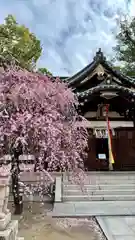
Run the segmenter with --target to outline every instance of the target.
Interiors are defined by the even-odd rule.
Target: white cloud
[[[11,5],[11,0],[1,0],[0,17],[0,23],[9,14],[14,14],[19,22],[24,24],[40,38],[44,50],[41,58],[38,63],[38,65],[46,67],[56,75],[66,75],[74,73],[82,68],[92,60],[93,56],[98,48],[101,47],[107,56],[112,55],[112,48],[115,44],[115,40],[112,31],[116,31],[116,18],[122,13],[129,11],[132,15],[134,14],[135,4],[134,0],[130,0],[130,2],[127,6],[127,0],[77,0],[19,0],[14,0]]]

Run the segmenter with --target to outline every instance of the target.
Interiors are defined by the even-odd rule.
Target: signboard
[[[108,138],[108,133],[107,129],[103,128],[95,128],[94,133],[97,139],[98,138]],[[115,134],[114,129],[111,129],[112,134],[114,137]]]
[[[106,154],[105,154],[101,153],[103,154],[98,154],[98,159],[106,159]]]

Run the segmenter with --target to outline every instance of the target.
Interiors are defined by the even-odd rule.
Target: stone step
[[[105,190],[88,190],[84,188],[83,191],[76,189],[78,190],[73,189],[75,190],[64,190],[63,193],[65,196],[72,196],[72,195],[76,196],[80,196],[84,194],[91,196],[94,195],[103,195],[101,196],[106,195],[135,195],[135,189],[124,189],[126,190],[121,189]]]
[[[116,175],[114,176],[121,175],[135,175],[135,171],[89,171],[85,173],[89,176],[90,175],[97,175],[95,176],[100,175],[102,176],[103,175],[110,175],[108,176]]]
[[[110,176],[108,177],[115,176],[128,176],[135,175],[135,171],[88,171],[90,172],[86,172],[84,173],[88,176]],[[63,176],[64,178],[72,176],[72,172],[71,175],[69,172],[66,176],[66,173],[63,173]]]
[[[135,193],[133,196],[133,194],[131,195],[95,195],[91,196],[85,195],[75,196],[77,195],[71,195],[71,196],[69,195],[65,196],[67,195],[63,195],[63,201],[70,202],[74,202],[81,201],[79,202],[83,201],[81,202],[86,201],[135,201]]]
[[[85,175],[85,178],[132,178],[133,177],[134,179],[135,175],[135,174],[129,174],[119,175],[121,174],[114,175],[116,174],[112,175],[108,175],[104,174],[106,175]],[[65,179],[69,180],[68,179],[67,175],[64,179],[67,180]],[[69,176],[69,179],[72,179],[72,176]]]
[[[85,181],[86,186],[88,184],[94,185],[92,184],[103,184],[101,185],[106,184],[135,184],[135,179],[127,179],[129,180],[125,179],[92,179],[94,180],[89,180]],[[72,183],[68,181],[64,181],[64,185],[67,185],[72,184]]]
[[[92,185],[88,184],[90,185],[84,185],[84,189],[85,188],[89,190],[94,190],[98,189],[97,190],[99,189],[104,190],[123,189],[135,189],[135,184],[117,184],[119,185],[115,184],[116,185],[110,184],[112,185],[102,184]],[[70,184],[65,185],[63,187],[64,191],[69,190],[81,190],[81,189],[80,185]]]
[[[97,178],[110,178],[108,179],[113,178],[125,178],[123,179],[127,178],[125,179],[129,178],[127,179],[131,178],[135,178],[135,172],[118,172],[120,173],[114,172],[100,172],[92,173],[94,172],[89,172],[89,174],[85,173],[87,174],[85,176],[89,178],[94,178],[92,179]],[[65,180],[72,179],[72,175],[70,176],[63,176],[64,181]]]
[[[124,175],[91,175],[87,176],[86,174],[85,178],[92,179],[135,179],[135,174],[130,175],[126,174]],[[62,179],[66,180],[64,181],[68,180],[68,177]],[[69,176],[69,180],[72,180],[71,176],[70,178]]]
[[[107,174],[101,175],[96,174],[98,175],[95,174],[94,176],[93,174],[85,175],[85,177],[92,178],[132,178],[133,177],[134,179],[135,175],[135,172],[134,174],[130,174],[124,173],[126,174],[121,175],[123,174],[115,174],[117,175],[113,174],[114,175],[110,174],[112,175],[108,174],[107,176]]]

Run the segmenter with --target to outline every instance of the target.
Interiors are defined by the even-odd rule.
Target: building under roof
[[[82,116],[84,116],[87,121],[80,124],[85,124],[89,132],[89,149],[88,158],[86,161],[86,167],[90,170],[105,170],[109,169],[109,151],[107,127],[107,123],[106,121],[108,116],[110,125],[112,148],[114,159],[113,170],[135,170],[135,79],[124,75],[119,71],[114,68],[109,62],[107,62],[106,58],[100,48],[94,57],[93,61],[84,68],[72,76],[64,79],[77,95],[79,100],[79,108],[78,110]],[[109,110],[107,114],[106,110],[106,106],[109,106]]]

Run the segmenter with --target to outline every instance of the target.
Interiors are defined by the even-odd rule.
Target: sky
[[[42,55],[38,62],[38,67],[45,67],[55,75],[60,76],[71,76],[91,62],[98,48],[101,48],[104,53],[107,57],[113,57],[114,54],[112,48],[116,44],[115,35],[118,29],[116,19],[123,13],[127,13],[134,16],[135,10],[135,0],[11,0],[0,0],[0,23],[4,23],[4,19],[8,14],[12,14],[17,18],[18,23],[23,24],[41,40],[42,48],[43,48]]]

